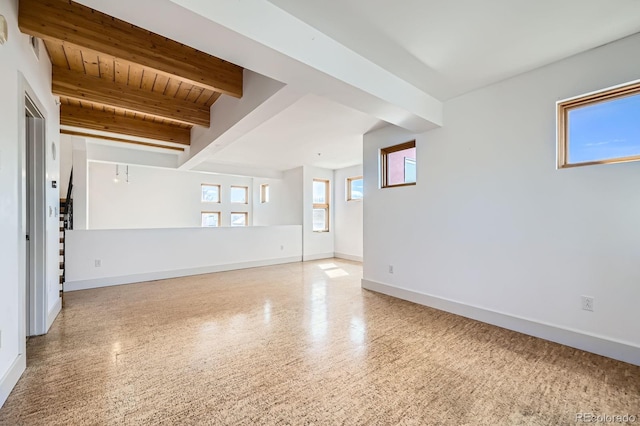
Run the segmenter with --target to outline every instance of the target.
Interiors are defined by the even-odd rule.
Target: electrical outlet
[[[594,311],[594,298],[589,296],[582,296],[581,301],[582,299],[582,309],[588,311]]]
[[[96,267],[101,267],[101,261],[100,259],[96,259],[94,263],[95,267],[98,268]]]
[[[389,265],[388,270],[389,274],[393,274],[394,272],[394,267],[393,265]]]

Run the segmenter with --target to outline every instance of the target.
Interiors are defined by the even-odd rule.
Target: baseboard
[[[51,326],[57,317],[61,310],[62,306],[60,297],[59,296],[51,310],[49,312],[47,318],[46,328],[46,332],[48,332]]]
[[[494,325],[582,350],[640,366],[640,347],[633,344],[562,327],[512,315],[473,306],[451,300],[369,280],[362,279],[362,288],[455,314]]]
[[[303,261],[311,261],[316,260],[329,259],[334,257],[334,253],[332,252],[330,253],[321,253],[317,254],[303,255]]]
[[[334,257],[358,262],[363,262],[363,258],[362,256],[358,256],[347,254],[336,252],[335,251],[334,256]]]
[[[26,368],[26,354],[20,354],[14,361],[9,369],[5,374],[0,380],[0,409],[7,399],[9,395],[17,383]]]
[[[291,257],[227,264],[185,269],[153,272],[111,277],[83,280],[69,281],[65,282],[65,292],[72,291],[127,284],[166,279],[220,272],[281,264],[298,262],[302,261],[301,256]]]

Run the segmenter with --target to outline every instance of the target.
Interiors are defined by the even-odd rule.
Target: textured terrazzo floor
[[[0,412],[0,425],[106,425],[187,424],[238,425],[249,424],[344,425],[545,425],[576,424],[576,413],[640,415],[640,367],[637,367],[360,289],[361,265],[346,261],[324,260],[68,293],[65,308],[47,335],[28,340],[28,368]]]

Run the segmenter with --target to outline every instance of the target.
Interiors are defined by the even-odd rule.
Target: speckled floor
[[[360,289],[361,265],[341,260],[324,260],[68,293],[65,309],[46,336],[30,339],[28,346],[28,368],[0,412],[0,425],[141,425],[154,424],[241,425],[245,424],[344,425],[544,425],[575,424],[576,413],[640,415],[640,368]]]

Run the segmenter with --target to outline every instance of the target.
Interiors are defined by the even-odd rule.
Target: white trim
[[[0,380],[0,409],[7,399],[9,395],[17,383],[26,368],[26,354],[20,354],[14,361],[8,370],[5,374]]]
[[[303,261],[309,261],[325,259],[333,258],[334,257],[334,253],[332,252],[330,253],[323,253],[307,255],[303,255]]]
[[[160,271],[128,275],[76,281],[65,281],[65,292],[127,284],[181,277],[250,268],[298,262],[302,261],[301,256],[294,256],[292,257],[280,258],[220,265],[165,271]]]
[[[341,253],[335,252],[333,256],[337,258],[344,259],[359,262],[363,262],[363,258],[362,256],[358,256]]]
[[[600,336],[560,326],[490,310],[427,294],[366,279],[362,279],[362,288],[455,314],[522,333],[579,349],[640,366],[640,347],[628,342],[620,341],[604,336]]]
[[[580,94],[563,99],[556,102],[556,106],[562,103],[573,100],[602,93],[607,91],[616,89],[640,83],[640,79],[630,81],[626,82],[604,88],[595,90],[590,92]]]
[[[37,206],[32,207],[42,216],[37,219],[43,228],[41,238],[43,254],[41,276],[35,287],[31,289],[31,330],[26,330],[25,313],[26,295],[25,291],[26,269],[26,244],[25,239],[27,222],[25,207],[26,199],[29,195],[29,190],[26,186],[26,121],[25,112],[26,106],[25,97],[28,96],[43,118],[44,122],[43,129],[45,143],[42,149],[42,185],[41,204],[46,207],[46,157],[48,112],[23,74],[18,70],[17,88],[18,92],[18,121],[19,149],[18,147],[20,165],[18,180],[18,203],[17,207],[19,220],[18,232],[19,252],[19,304],[18,308],[19,314],[19,354],[26,354],[26,336],[45,334],[46,319],[48,270],[47,265],[47,255],[46,251],[48,237],[47,233],[48,227],[45,208],[38,212]],[[37,230],[32,230],[33,235]]]
[[[61,298],[58,298],[54,304],[54,305],[47,315],[46,332],[48,332],[51,326],[57,317],[60,312],[62,308]]]

